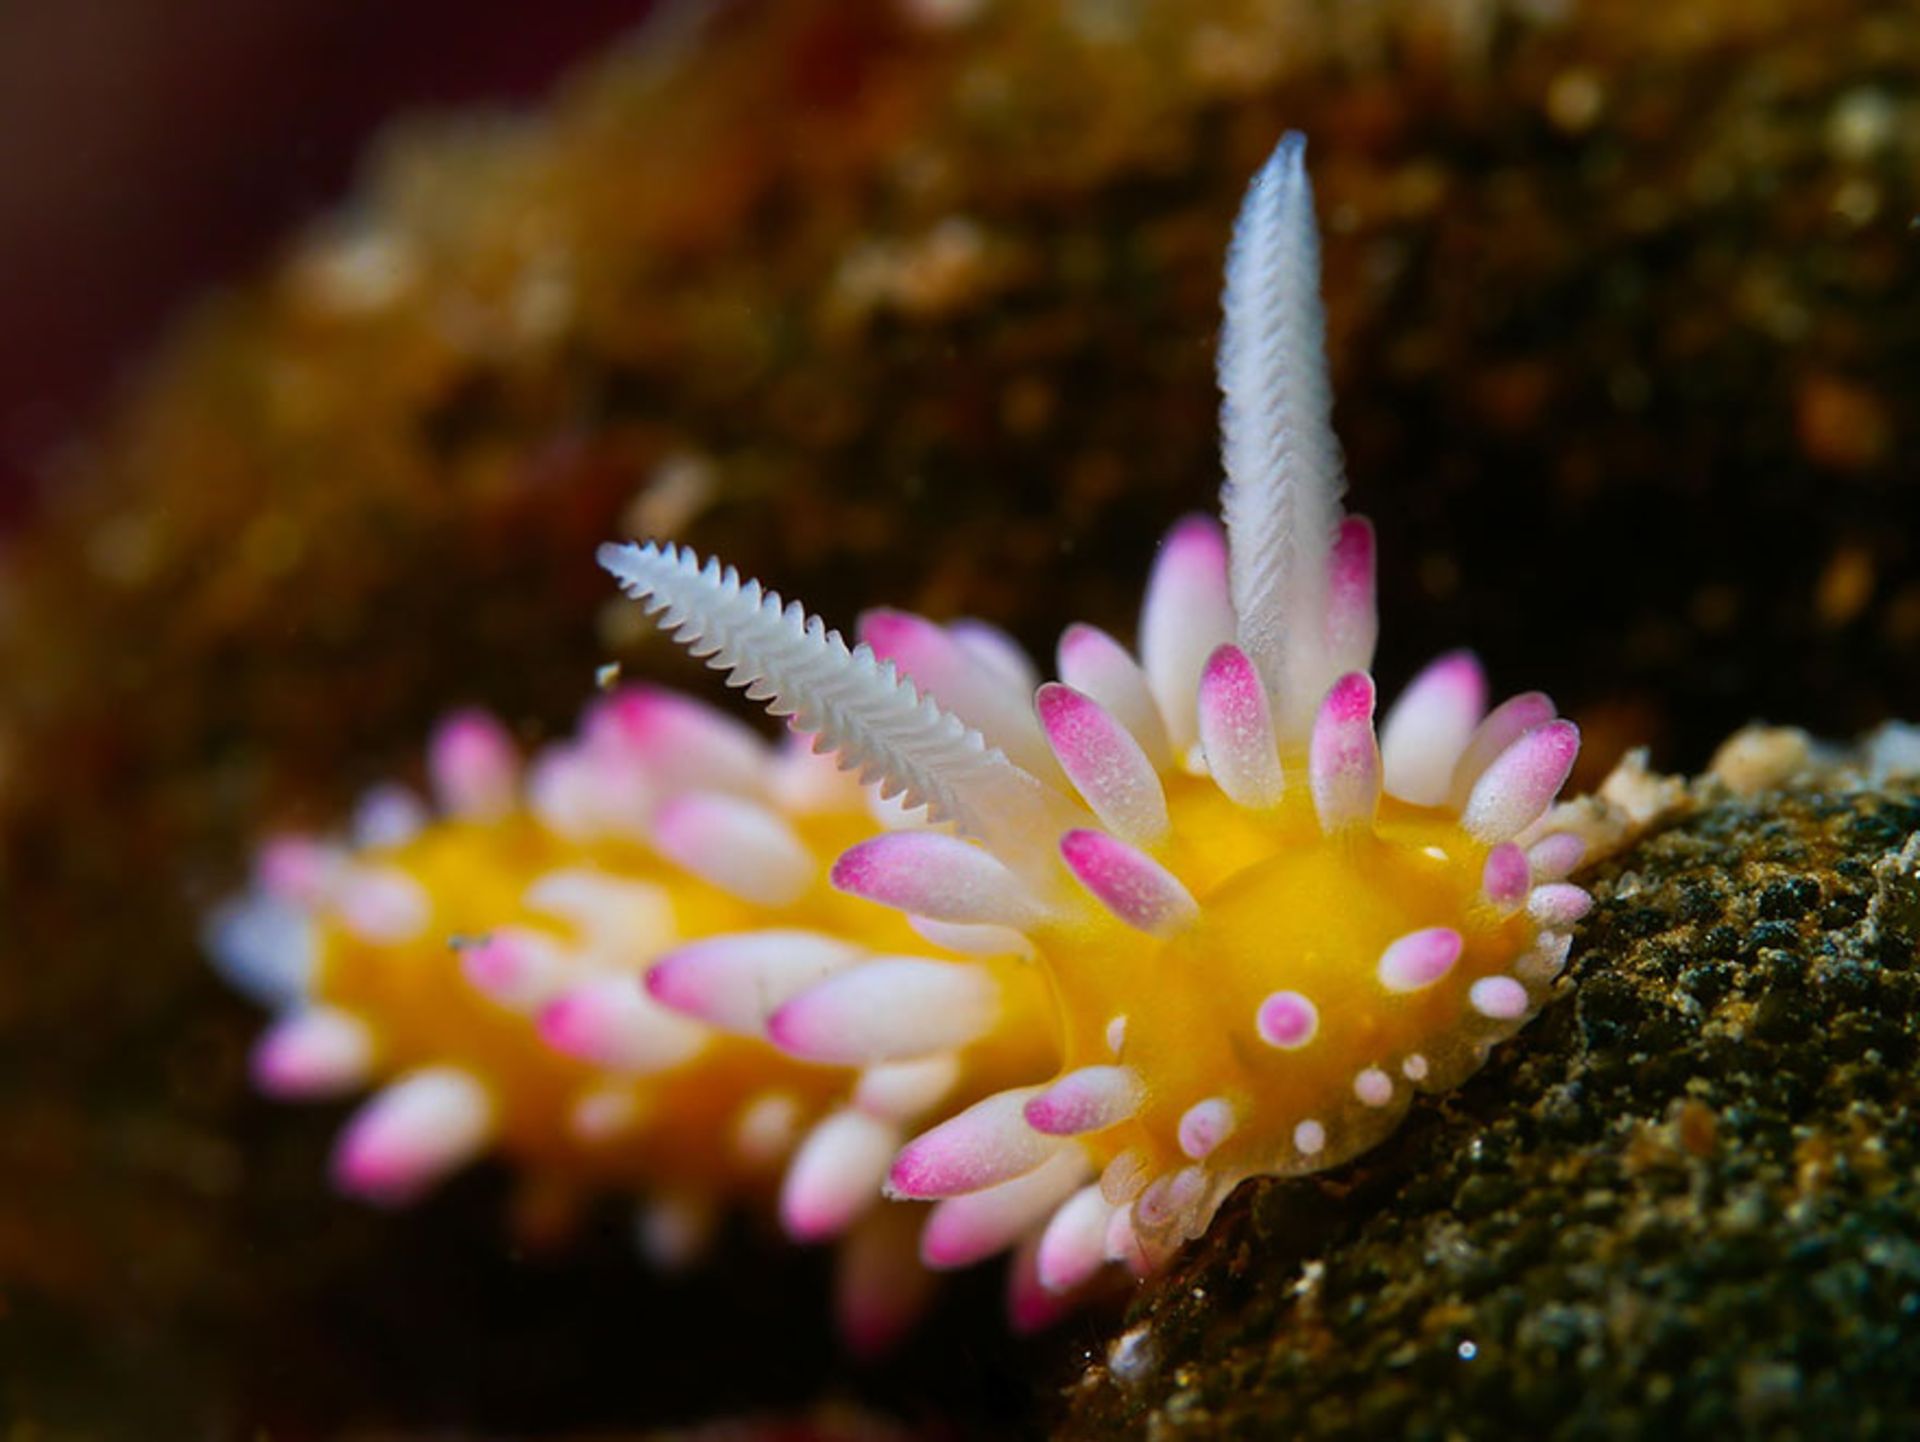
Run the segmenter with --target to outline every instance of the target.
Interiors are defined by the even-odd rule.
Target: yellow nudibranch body
[[[871,611],[856,644],[719,563],[655,544],[602,547],[600,561],[664,626],[822,753],[773,749],[716,712],[655,690],[597,701],[576,740],[547,749],[522,781],[505,735],[471,715],[448,723],[429,756],[438,815],[390,797],[365,809],[354,847],[285,842],[264,851],[257,890],[215,926],[229,972],[284,1012],[258,1053],[267,1089],[308,1095],[385,1082],[344,1133],[335,1172],[348,1191],[398,1199],[489,1146],[560,1178],[648,1190],[671,1200],[657,1237],[684,1240],[714,1200],[775,1193],[783,1225],[802,1240],[851,1232],[843,1310],[857,1337],[881,1338],[917,1287],[901,1237],[934,1269],[1013,1249],[1015,1319],[1037,1323],[1111,1261],[1143,1274],[1204,1228],[1237,1183],[1331,1167],[1379,1142],[1419,1092],[1453,1087],[1547,999],[1589,898],[1567,880],[1584,848],[1549,812],[1577,753],[1578,732],[1537,692],[1488,708],[1485,676],[1464,651],[1434,660],[1375,725],[1375,539],[1366,521],[1342,514],[1304,142],[1290,135],[1252,185],[1229,256],[1222,337],[1223,525],[1196,516],[1177,525],[1153,563],[1134,652],[1089,625],[1061,637],[1054,683],[992,627]],[[927,1210],[876,1208],[882,1192]]]
[[[717,712],[668,692],[632,687],[594,702],[577,738],[545,748],[523,781],[514,745],[495,721],[475,712],[449,718],[429,749],[432,808],[391,786],[368,797],[349,843],[283,836],[262,847],[254,890],[215,918],[212,942],[227,971],[281,1012],[254,1052],[257,1082],[272,1095],[317,1098],[378,1086],[344,1129],[333,1162],[342,1190],[381,1203],[409,1201],[455,1167],[490,1150],[512,1161],[541,1195],[639,1192],[642,1245],[664,1264],[688,1260],[723,1203],[774,1207],[797,1240],[822,1240],[852,1230],[843,1268],[842,1311],[850,1338],[875,1345],[893,1332],[921,1289],[902,1217],[874,1217],[882,1174],[907,1125],[1025,1076],[1051,1058],[1040,979],[1012,955],[972,962],[955,1006],[992,1007],[997,1026],[932,1065],[794,1060],[754,1035],[785,995],[858,961],[952,967],[902,918],[832,889],[827,864],[848,846],[913,818],[875,804],[854,782],[799,746],[777,750]],[[657,962],[676,1011],[648,993],[641,978]]]
[[[1286,138],[1250,190],[1229,256],[1221,350],[1224,528],[1199,517],[1176,526],[1157,558],[1139,624],[1139,659],[1093,627],[1070,628],[1058,649],[1060,680],[1034,689],[1002,656],[957,644],[955,630],[889,611],[865,617],[859,648],[720,564],[656,544],[602,547],[601,562],[669,631],[792,724],[953,829],[871,837],[834,863],[837,886],[923,920],[1020,935],[1052,992],[1060,1067],[962,1109],[904,1146],[887,1177],[891,1196],[933,1201],[922,1255],[972,1254],[1011,1217],[1042,1229],[1034,1264],[1042,1287],[1068,1291],[1113,1259],[1144,1273],[1200,1231],[1240,1180],[1325,1169],[1379,1142],[1418,1091],[1454,1086],[1546,999],[1588,896],[1564,880],[1584,849],[1547,816],[1577,754],[1578,732],[1535,692],[1487,710],[1485,677],[1467,653],[1444,655],[1414,679],[1376,729],[1374,536],[1366,521],[1341,514],[1339,449],[1331,431],[1311,194],[1298,136]],[[822,997],[859,986],[858,966],[788,1000],[767,1022],[774,1044],[817,1043],[845,1014]],[[878,977],[865,990],[900,1025],[912,1025],[922,1000]]]
[[[1454,816],[1385,796],[1373,826],[1323,834],[1304,786],[1290,787],[1272,810],[1252,812],[1231,803],[1205,778],[1181,776],[1168,784],[1169,843],[1157,857],[1199,902],[1192,922],[1165,937],[1141,931],[1103,911],[1036,928],[1035,939],[1060,992],[1064,1073],[1117,1063],[1154,1080],[1130,1118],[1085,1138],[1089,1154],[1102,1169],[1123,1158],[1126,1177],[1174,1176],[1204,1155],[1210,1189],[1223,1196],[1241,1177],[1321,1170],[1375,1144],[1398,1119],[1413,1091],[1449,1089],[1478,1065],[1486,1044],[1512,1028],[1473,1010],[1473,984],[1503,975],[1534,941],[1535,926],[1524,913],[1501,909],[1483,895],[1482,878],[1491,847],[1462,832]],[[1398,991],[1381,984],[1377,963],[1395,940],[1431,929],[1452,930],[1462,938],[1448,984]],[[1263,1030],[1261,1006],[1278,994],[1292,1002],[1271,1008]],[[1216,1142],[1195,1140],[1207,1128],[1210,1102]],[[1305,775],[1305,756],[1284,769]]]

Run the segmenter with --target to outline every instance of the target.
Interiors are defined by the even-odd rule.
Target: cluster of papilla
[[[547,744],[526,766],[504,727],[479,711],[449,717],[428,746],[426,797],[392,784],[367,795],[346,837],[277,836],[260,848],[252,890],[215,914],[209,939],[225,973],[278,1013],[252,1057],[257,1085],[279,1099],[325,1099],[371,1089],[340,1133],[332,1169],[343,1192],[385,1205],[411,1201],[455,1168],[491,1151],[516,1166],[531,1226],[546,1227],[596,1192],[638,1196],[637,1238],[656,1263],[680,1266],[696,1258],[724,1206],[771,1210],[796,1241],[841,1240],[837,1303],[844,1333],[856,1348],[882,1347],[909,1321],[928,1291],[916,1236],[922,1210],[879,1206],[883,1176],[908,1131],[1051,1064],[1040,979],[1010,955],[957,970],[901,918],[833,889],[828,867],[845,848],[912,820],[800,745],[775,746],[702,703],[653,688],[621,688],[590,705],[577,736]],[[944,970],[954,981],[939,1043],[924,1059],[910,1044],[852,1065],[792,1059],[758,1036],[786,997],[856,963],[879,975]],[[1038,1326],[1060,1307],[1037,1283],[1032,1234],[1009,1292],[1015,1323]],[[995,1025],[970,1046],[954,1029],[990,1007]]]
[[[603,547],[601,562],[681,640],[848,766],[945,824],[863,840],[834,864],[835,885],[986,952],[1028,955],[1051,990],[1061,1066],[964,1108],[908,1143],[890,1165],[893,1196],[935,1200],[922,1251],[964,1257],[1039,1228],[1038,1280],[1065,1291],[1113,1259],[1145,1272],[1205,1225],[1241,1179],[1321,1170],[1377,1143],[1418,1091],[1452,1087],[1543,1002],[1589,898],[1566,879],[1583,845],[1544,819],[1576,756],[1578,734],[1542,694],[1521,694],[1488,711],[1482,670],[1465,652],[1442,657],[1413,679],[1376,729],[1374,545],[1366,522],[1340,514],[1340,457],[1331,429],[1312,201],[1298,136],[1287,137],[1250,188],[1229,258],[1221,355],[1225,527],[1190,519],[1165,542],[1146,593],[1137,658],[1100,630],[1075,626],[1059,644],[1059,681],[1032,690],[1019,662],[899,612],[869,616],[859,647],[720,564],[654,544]],[[770,1011],[764,1035],[795,1055],[854,1062],[890,1054],[896,1037],[975,1043],[997,1023],[990,1011],[954,1017],[949,977],[855,962]]]

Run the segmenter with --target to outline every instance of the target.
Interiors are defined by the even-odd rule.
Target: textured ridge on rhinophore
[[[1546,697],[1528,692],[1487,712],[1485,679],[1471,655],[1454,652],[1423,672],[1376,726],[1376,546],[1369,523],[1340,513],[1340,451],[1331,429],[1312,204],[1300,136],[1288,136],[1250,188],[1229,257],[1221,356],[1225,528],[1202,516],[1178,523],[1156,557],[1139,622],[1139,660],[1102,633],[1075,627],[1059,647],[1064,683],[1040,686],[1029,711],[1012,704],[1024,667],[975,665],[945,628],[891,611],[869,622],[906,681],[751,584],[669,549],[617,549],[602,558],[687,641],[779,704],[963,824],[971,840],[924,832],[861,842],[833,868],[842,889],[940,925],[993,926],[1021,932],[1050,984],[1061,1034],[1058,1071],[977,1099],[904,1144],[886,1172],[892,1195],[936,1201],[921,1254],[948,1266],[1018,1240],[1033,1295],[1077,1284],[1108,1260],[1144,1273],[1204,1228],[1232,1186],[1248,1176],[1317,1172],[1374,1145],[1400,1120],[1416,1092],[1453,1086],[1548,997],[1587,897],[1563,878],[1576,857],[1543,817],[1566,778],[1579,738]],[[889,1057],[891,1041],[949,1043],[991,1024],[990,987],[917,965],[866,961],[812,984],[772,1017],[769,1033],[803,1055]],[[1022,768],[967,746],[911,688],[937,696],[1027,758]],[[1050,852],[1060,891],[1035,887],[1034,856]],[[1071,786],[1084,808],[1032,777]]]
[[[1325,358],[1325,321],[1319,293],[1320,264],[1311,185],[1304,166],[1305,137],[1289,132],[1250,185],[1228,253],[1218,371],[1222,400],[1223,516],[1231,543],[1230,585],[1242,644],[1278,700],[1282,732],[1299,732],[1318,699],[1314,678],[1327,646],[1320,630],[1325,613],[1328,551],[1333,544],[1343,483],[1340,448],[1331,426],[1332,399]]]
[[[1047,822],[1057,810],[1047,789],[862,644],[851,648],[825,622],[711,558],[703,565],[690,549],[648,542],[601,545],[596,557],[629,596],[657,616],[663,629],[777,716],[789,717],[795,730],[816,736],[818,749],[833,751],[865,781],[879,781],[884,796],[901,795],[908,807],[926,806],[935,819],[950,821],[965,833],[1021,851],[1020,837]]]

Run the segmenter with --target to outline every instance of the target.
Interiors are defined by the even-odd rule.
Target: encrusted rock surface
[[[1460,1092],[1419,1107],[1397,1138],[1357,1164],[1316,1180],[1245,1187],[1206,1238],[1140,1295],[1108,1353],[1072,1389],[1059,1439],[1183,1438],[1438,1439],[1510,1435],[1544,1439],[1907,1438],[1920,1423],[1920,1076],[1920,786],[1860,789],[1833,773],[1746,798],[1704,786],[1697,810],[1595,870],[1596,908],[1582,924],[1559,998]]]

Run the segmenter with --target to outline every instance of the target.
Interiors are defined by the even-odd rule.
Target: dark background
[[[651,0],[574,0],[553,7],[503,0],[29,0],[0,7],[0,439],[0,517],[16,519],[27,505],[45,452],[83,428],[114,384],[130,373],[170,315],[202,288],[243,274],[291,226],[340,196],[370,133],[397,109],[537,101],[568,63],[637,24]]]

